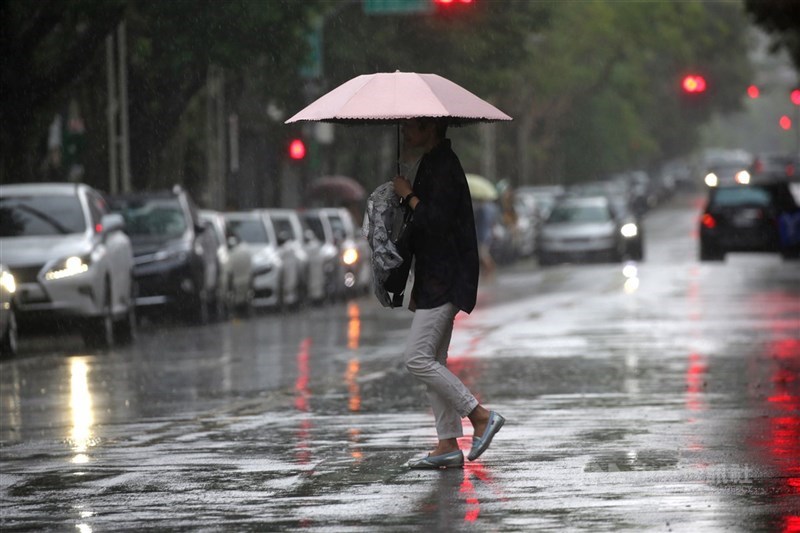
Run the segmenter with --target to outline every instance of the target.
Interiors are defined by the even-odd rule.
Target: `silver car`
[[[294,209],[278,209],[267,209],[280,242],[285,247],[292,249],[300,264],[301,278],[301,288],[304,296],[313,302],[320,302],[326,299],[326,273],[335,267],[334,263],[325,257],[322,248],[322,243],[306,225]]]
[[[235,310],[248,314],[253,304],[252,269],[252,260],[249,248],[230,229],[224,215],[220,212],[209,210],[199,210],[200,220],[206,223],[217,246],[218,273],[217,294],[215,299],[218,304],[218,313],[225,315],[230,311]]]
[[[254,305],[261,307],[281,308],[285,305],[297,305],[300,301],[300,270],[298,261],[291,250],[280,246],[272,221],[264,210],[253,210],[255,211],[225,213],[224,215],[230,226],[231,230],[250,250],[253,274]]]
[[[0,247],[3,261],[15,276],[17,288],[15,303],[18,317],[21,321],[41,319],[62,324],[75,324],[89,346],[107,347],[118,341],[130,341],[135,331],[133,261],[131,242],[122,230],[124,224],[121,215],[109,213],[105,200],[96,190],[84,184],[49,183],[8,185],[0,186]]]
[[[324,242],[336,251],[338,264],[331,289],[334,297],[342,297],[351,293],[366,292],[371,289],[372,277],[372,271],[370,262],[371,252],[369,245],[356,226],[352,216],[346,208],[319,208],[304,211],[303,214],[309,225]]]
[[[625,250],[625,245],[622,227],[614,212],[610,200],[604,196],[566,196],[556,203],[540,229],[537,247],[537,256],[540,266],[562,261],[575,261],[596,260],[621,261]]]

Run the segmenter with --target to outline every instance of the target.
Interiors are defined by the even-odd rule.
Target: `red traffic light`
[[[289,154],[290,158],[296,160],[300,160],[304,158],[306,154],[306,148],[304,142],[300,139],[293,139],[289,145]]]
[[[799,105],[800,107],[800,89],[796,89],[791,92],[790,97],[791,100],[794,105]]]
[[[684,77],[682,81],[682,87],[685,92],[695,94],[704,92],[706,89],[706,81],[703,76],[691,74]]]

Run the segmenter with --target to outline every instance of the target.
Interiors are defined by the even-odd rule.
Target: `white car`
[[[135,329],[135,312],[132,247],[129,239],[123,231],[124,222],[120,215],[110,213],[101,193],[84,184],[54,183],[0,185],[0,246],[3,261],[14,275],[17,287],[15,302],[19,322],[41,320],[78,326],[87,345],[101,347],[132,340]]]
[[[347,292],[368,292],[371,288],[372,281],[371,250],[367,241],[361,234],[349,211],[344,208],[323,208],[319,210],[330,222],[335,240],[339,247],[340,259],[342,270],[342,280]]]
[[[342,281],[343,277],[341,264],[339,247],[336,241],[332,227],[328,217],[324,216],[320,209],[303,210],[299,214],[304,223],[314,235],[316,240],[320,242],[319,254],[324,265],[324,291],[326,300],[334,300],[344,296],[345,292],[345,287]]]
[[[248,246],[251,255],[253,275],[254,306],[281,308],[285,305],[297,305],[300,301],[300,271],[299,262],[292,251],[279,246],[278,239],[271,220],[265,211],[260,210],[245,212],[232,212],[224,214],[233,233]]]
[[[239,310],[247,314],[253,305],[252,262],[250,251],[247,245],[240,240],[230,229],[224,215],[220,212],[209,210],[199,210],[200,221],[206,222],[217,245],[217,253],[219,280],[217,284],[217,292],[216,301],[222,304],[222,313],[226,314],[232,310]]]
[[[335,268],[335,261],[325,257],[322,248],[322,243],[306,225],[294,209],[278,209],[274,208],[266,210],[271,219],[281,246],[292,249],[300,264],[301,276],[301,288],[305,297],[314,302],[320,302],[326,299],[326,271],[329,272]]]
[[[16,355],[18,343],[18,330],[16,318],[16,310],[14,302],[14,297],[16,290],[16,283],[12,273],[7,268],[5,265],[0,263],[0,357],[10,357]]]

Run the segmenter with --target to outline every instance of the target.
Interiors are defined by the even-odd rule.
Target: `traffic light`
[[[296,160],[301,160],[305,158],[306,154],[306,147],[304,143],[301,139],[297,138],[291,141],[289,145],[289,155],[291,159]]]
[[[751,99],[755,99],[759,98],[760,94],[760,90],[758,86],[754,85],[750,85],[747,89],[747,93],[748,95]]]
[[[685,93],[694,94],[699,94],[705,92],[707,84],[705,79],[703,76],[695,74],[685,75],[682,81],[682,88]]]

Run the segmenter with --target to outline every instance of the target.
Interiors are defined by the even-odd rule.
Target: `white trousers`
[[[433,309],[419,309],[415,311],[407,342],[404,356],[406,368],[414,377],[427,386],[429,400],[435,417],[437,435],[440,440],[462,437],[463,432],[461,419],[469,414],[478,404],[477,400],[457,376],[447,369],[446,364],[455,317],[459,310],[452,304],[448,303]]]

